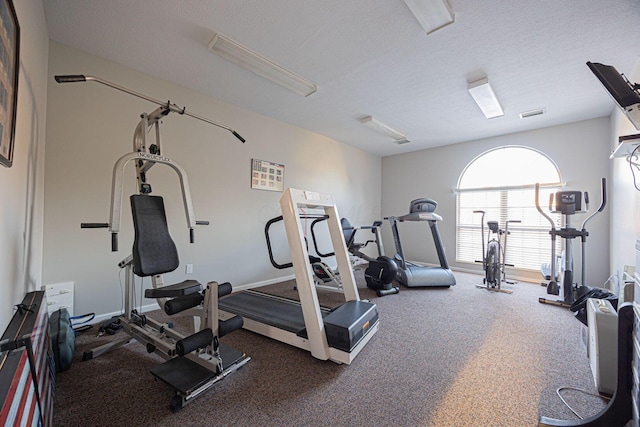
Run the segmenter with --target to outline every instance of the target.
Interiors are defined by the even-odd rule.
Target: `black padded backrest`
[[[343,234],[346,246],[349,248],[353,245],[356,231],[352,226],[347,218],[342,218],[341,221],[341,227],[343,231]]]
[[[131,204],[135,234],[133,248],[133,270],[135,274],[142,277],[171,272],[179,266],[179,259],[177,249],[174,242],[169,234],[163,201],[162,197],[145,195],[131,195]]]

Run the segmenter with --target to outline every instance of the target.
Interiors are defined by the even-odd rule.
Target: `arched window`
[[[469,163],[460,176],[457,189],[456,242],[456,262],[474,262],[482,260],[482,239],[486,239],[486,221],[498,221],[500,228],[504,229],[506,220],[519,220],[521,223],[510,223],[506,258],[506,262],[518,269],[539,270],[542,263],[549,263],[551,255],[551,242],[549,234],[549,224],[536,209],[534,191],[536,182],[540,184],[540,204],[547,213],[549,193],[556,191],[562,186],[560,173],[554,162],[542,152],[524,146],[504,146],[483,153]],[[476,210],[485,210],[485,235],[481,236],[481,215]],[[561,218],[559,214],[552,214],[558,228]]]

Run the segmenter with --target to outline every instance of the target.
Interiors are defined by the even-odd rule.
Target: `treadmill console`
[[[416,199],[410,202],[410,208],[409,213],[429,213],[434,212],[437,206],[437,202],[433,200],[424,198],[419,198],[421,199]]]

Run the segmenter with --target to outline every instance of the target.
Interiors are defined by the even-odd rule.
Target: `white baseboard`
[[[288,276],[271,279],[259,282],[236,286],[233,286],[233,293],[238,292],[255,288],[266,286],[291,280],[296,279],[294,274]]]
[[[101,314],[96,314],[95,318],[86,324],[96,324],[101,323],[112,318],[112,317],[119,316],[122,314],[119,310],[114,312]],[[156,310],[160,308],[156,302],[137,308],[140,312],[145,313],[151,311]]]

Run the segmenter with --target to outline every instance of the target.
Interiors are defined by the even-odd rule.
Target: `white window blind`
[[[550,224],[538,211],[535,206],[534,186],[522,188],[474,189],[457,190],[457,223],[456,262],[474,262],[482,260],[482,240],[486,241],[488,230],[486,221],[497,221],[501,229],[505,228],[506,220],[520,220],[522,223],[509,223],[509,235],[507,240],[506,263],[513,264],[517,269],[539,270],[542,263],[551,263],[551,247]],[[558,190],[559,186],[540,188],[540,205],[547,214],[549,194]],[[481,237],[481,214],[472,212],[476,210],[485,210],[484,225],[484,235]],[[560,227],[561,214],[549,214],[556,223],[556,227]],[[556,253],[560,255],[560,238],[556,243]]]
[[[541,183],[539,198],[540,207],[555,221],[556,228],[560,227],[561,215],[549,213],[549,194],[562,188],[561,179],[557,166],[551,159],[540,151],[525,146],[503,146],[485,152],[469,163],[460,176],[457,192],[456,262],[474,262],[482,260],[482,241],[486,242],[488,229],[486,221],[497,221],[500,228],[504,229],[507,220],[518,220],[522,222],[509,224],[509,235],[507,239],[506,263],[514,265],[516,269],[539,270],[542,263],[551,263],[551,247],[550,224],[535,207],[535,183]],[[484,225],[485,235],[481,236],[481,214],[473,214],[474,210],[485,210]],[[560,255],[560,239],[556,239],[556,253]]]

